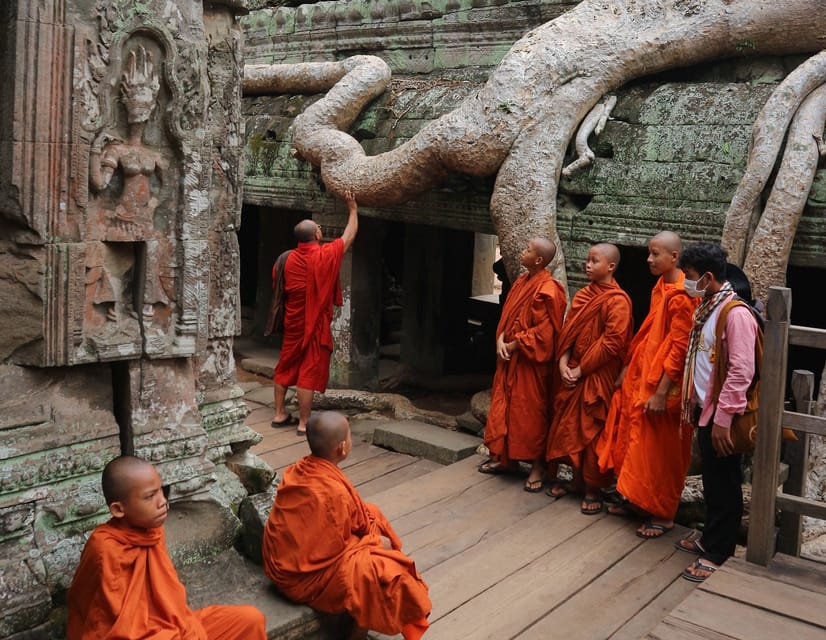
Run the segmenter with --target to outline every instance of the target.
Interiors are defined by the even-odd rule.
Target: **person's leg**
[[[703,489],[707,512],[706,520],[699,543],[702,550],[701,558],[706,566],[717,568],[734,553],[743,510],[741,456],[737,455],[718,457],[713,447],[711,439],[711,427],[700,427],[698,431],[698,440],[702,461],[702,471]],[[703,579],[712,573],[704,570],[693,563],[686,571],[691,575]]]
[[[273,422],[280,423],[287,421],[290,417],[290,415],[286,410],[286,395],[287,387],[284,386],[274,381],[273,385],[274,391],[274,411]]]
[[[194,611],[206,632],[208,640],[266,640],[266,620],[264,616],[256,607],[245,605],[232,606],[216,605]]]
[[[544,453],[533,460],[530,472],[526,481],[526,487],[534,487],[538,482],[539,488],[535,490],[537,491],[541,489],[541,485],[545,476],[545,466]]]
[[[299,411],[299,423],[297,427],[297,433],[306,433],[306,426],[311,414],[314,391],[311,389],[296,387],[296,395]]]

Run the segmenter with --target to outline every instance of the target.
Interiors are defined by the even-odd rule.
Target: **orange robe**
[[[283,594],[292,600],[329,613],[348,612],[360,627],[391,635],[402,633],[407,640],[418,640],[428,627],[427,617],[432,609],[427,588],[411,559],[401,552],[401,541],[377,507],[362,501],[355,488],[336,465],[319,457],[310,455],[301,459],[285,471],[265,528],[262,549],[265,572]],[[392,549],[383,548],[382,535],[390,540]]]
[[[315,242],[301,243],[291,252],[284,266],[284,329],[280,356],[274,372],[274,382],[286,387],[296,385],[301,388],[324,392],[328,384],[330,359],[334,344],[330,326],[333,318],[333,305],[341,306],[342,300],[339,272],[344,252],[344,244],[340,237],[329,243],[322,245]],[[273,269],[273,283],[277,275]]]
[[[545,270],[534,275],[524,274],[517,279],[508,294],[496,332],[497,337],[503,333],[505,342],[517,341],[517,348],[507,361],[498,358],[492,389],[491,403],[485,429],[485,443],[494,459],[506,464],[511,460],[533,460],[544,455],[550,418],[550,384],[555,367],[552,361],[566,306],[565,289]]]
[[[557,357],[571,350],[569,368],[581,367],[581,377],[573,388],[560,386],[554,401],[554,415],[548,439],[546,457],[549,462],[567,462],[582,473],[587,486],[600,487],[609,485],[611,479],[600,473],[595,450],[596,441],[604,425],[615,384],[633,333],[632,301],[613,279],[609,284],[592,283],[576,292],[559,338]]]
[[[633,341],[629,350],[628,365],[622,387],[615,392],[605,427],[598,446],[600,467],[604,471],[613,470],[618,476],[617,490],[634,504],[655,516],[667,520],[673,518],[678,506],[691,456],[691,428],[680,428],[681,388],[689,335],[697,302],[685,293],[682,272],[677,283],[666,283],[660,277],[652,291],[649,312]],[[666,412],[661,414],[646,413],[643,409],[646,402],[655,392],[665,372],[674,384],[666,399]]]
[[[116,518],[94,529],[84,548],[68,596],[67,640],[213,640],[266,640],[266,625],[264,616],[253,606],[212,606],[194,611],[188,607],[185,590],[167,553],[163,527],[146,530],[133,529]]]

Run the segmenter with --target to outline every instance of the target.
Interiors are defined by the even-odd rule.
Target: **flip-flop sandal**
[[[542,478],[532,481],[526,480],[523,486],[523,490],[530,493],[537,493],[541,491],[543,487],[544,482]]]
[[[552,482],[545,492],[546,495],[555,501],[569,494],[580,492],[569,482],[557,480],[557,481]]]
[[[618,503],[608,504],[606,511],[608,514],[619,517],[634,517],[639,515],[630,506],[630,502],[626,500]]]
[[[602,498],[592,498],[587,496],[583,498],[580,510],[582,514],[587,515],[597,515],[602,513],[603,508],[604,504]],[[588,506],[594,506],[597,505],[600,507],[597,509],[589,509]]]
[[[296,433],[296,435],[299,437],[306,437],[307,432],[305,428],[305,430],[298,430],[297,428]]]
[[[509,467],[489,458],[477,466],[477,471],[484,474],[497,475],[511,473],[511,469]]]
[[[281,421],[271,421],[271,428],[277,428],[292,427],[299,424],[299,419],[291,415],[285,419]]]
[[[688,553],[699,555],[705,552],[705,550],[700,542],[702,536],[701,532],[694,530],[686,536],[678,540],[674,543],[674,547],[678,550]]]
[[[635,532],[637,537],[644,539],[653,539],[658,538],[673,530],[674,526],[667,527],[667,526],[656,523],[649,519],[639,528]],[[652,530],[657,533],[647,534],[643,532],[647,530]]]
[[[682,572],[681,576],[688,581],[700,583],[705,581],[709,577],[718,569],[703,562],[701,558],[698,558]],[[690,572],[689,569],[697,570],[706,572],[710,575],[704,576],[700,576]]]

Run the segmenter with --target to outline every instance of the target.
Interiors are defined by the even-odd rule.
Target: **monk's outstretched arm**
[[[348,206],[348,221],[341,236],[344,246],[344,251],[347,251],[352,244],[356,236],[358,229],[358,209],[354,194],[350,189],[344,192],[344,198]]]

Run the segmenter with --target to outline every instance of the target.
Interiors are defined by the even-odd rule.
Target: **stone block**
[[[241,523],[231,510],[211,500],[194,500],[190,501],[176,501],[171,504],[165,527],[168,549],[171,557],[177,565],[191,564],[216,555],[232,547],[240,531]]]
[[[452,431],[428,424],[414,421],[400,421],[387,423],[374,429],[373,444],[406,454],[422,457],[443,464],[449,464],[473,455],[481,440],[468,434]]]
[[[241,522],[241,533],[236,546],[246,557],[258,564],[262,564],[261,546],[264,529],[276,495],[276,488],[272,485],[267,491],[249,496],[242,501],[239,508],[238,516]]]
[[[241,361],[241,367],[246,371],[271,378],[272,377],[276,362],[269,360],[265,360],[257,358],[246,358]]]
[[[271,484],[276,474],[269,465],[259,458],[246,450],[233,454],[226,462],[227,468],[238,476],[244,486],[250,494],[256,494],[266,490]]]

